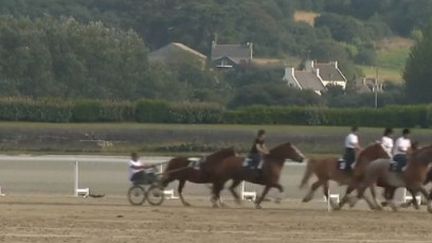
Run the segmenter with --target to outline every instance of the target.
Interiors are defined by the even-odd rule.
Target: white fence
[[[127,167],[128,157],[81,156],[38,156],[34,157],[24,156],[0,156],[0,195],[56,194],[61,195],[87,196],[91,192],[113,196],[125,197],[130,184],[128,180]],[[281,184],[286,189],[281,199],[292,199],[299,200],[305,195],[306,191],[297,189],[304,171],[304,164],[287,163],[281,178]],[[198,197],[209,198],[209,189],[205,186],[191,183],[187,183],[184,189],[184,197]],[[238,188],[243,200],[253,200],[262,192],[262,186],[245,183]],[[165,192],[167,197],[176,199],[177,183],[171,183]],[[331,188],[332,198],[336,200],[344,189],[334,184]],[[149,157],[142,160],[151,163],[160,163],[170,159],[166,157]],[[277,190],[273,189],[268,196],[276,198],[280,196]],[[412,199],[405,193],[397,195],[404,201]],[[318,189],[315,196],[316,200],[320,201],[322,190]],[[232,197],[225,191],[223,197],[229,199]]]

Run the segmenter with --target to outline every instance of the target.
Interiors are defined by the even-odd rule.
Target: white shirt
[[[410,139],[404,138],[405,137],[401,137],[397,139],[394,147],[393,154],[394,155],[406,154],[407,152],[411,147],[411,143]]]
[[[143,166],[142,162],[140,160],[136,161],[131,160],[128,162],[129,168],[129,178],[133,178],[131,177],[136,173],[143,171],[145,170],[143,168],[139,169],[133,168],[134,166],[138,167]]]
[[[381,144],[385,151],[390,155],[391,155],[393,150],[394,144],[394,143],[393,139],[387,136],[383,136],[381,140]]]
[[[353,148],[353,149],[357,147],[359,142],[358,136],[356,135],[357,134],[351,133],[346,137],[345,142],[345,148]]]

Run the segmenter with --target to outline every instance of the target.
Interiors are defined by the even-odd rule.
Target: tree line
[[[233,107],[247,106],[252,104],[283,105],[372,106],[374,101],[370,94],[345,96],[336,91],[320,97],[311,92],[294,90],[287,87],[280,80],[283,74],[280,70],[242,70],[238,72],[220,73],[208,69],[204,70],[189,62],[167,67],[159,64],[150,64],[147,59],[148,52],[172,41],[182,42],[208,55],[211,41],[216,38],[222,43],[255,42],[256,56],[312,58],[323,61],[338,60],[348,79],[353,80],[362,74],[354,64],[374,64],[376,56],[373,42],[383,37],[399,34],[408,36],[419,29],[424,30],[427,22],[425,14],[431,12],[432,2],[424,0],[324,0],[304,1],[266,0],[210,0],[206,1],[156,0],[141,1],[129,0],[111,0],[107,1],[89,0],[65,1],[61,0],[4,0],[0,6],[0,60],[0,96],[87,98],[133,100],[144,98],[213,102]],[[380,105],[405,103],[409,101],[428,102],[427,98],[421,100],[411,99],[420,79],[426,92],[429,86],[427,73],[420,72],[421,64],[427,62],[427,56],[419,57],[428,47],[429,36],[425,34],[413,52],[404,75],[407,80],[407,97],[400,86],[381,98]],[[297,9],[313,10],[321,13],[314,26],[293,21],[293,14]]]

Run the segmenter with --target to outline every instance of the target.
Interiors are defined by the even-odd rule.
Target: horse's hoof
[[[258,204],[256,204],[255,207],[255,209],[262,209],[262,207]]]
[[[191,207],[191,204],[189,203],[183,203],[183,206],[186,207]]]
[[[275,200],[275,204],[280,204],[282,200],[281,198],[276,198]]]
[[[384,201],[385,202],[381,202],[381,207],[387,207],[388,205],[388,203]]]
[[[383,207],[379,206],[375,206],[374,210],[377,211],[383,211]]]

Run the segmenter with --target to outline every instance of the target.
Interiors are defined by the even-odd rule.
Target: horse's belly
[[[386,178],[387,184],[396,187],[405,187],[405,182],[404,182],[402,173],[398,173],[391,172],[387,173]]]

